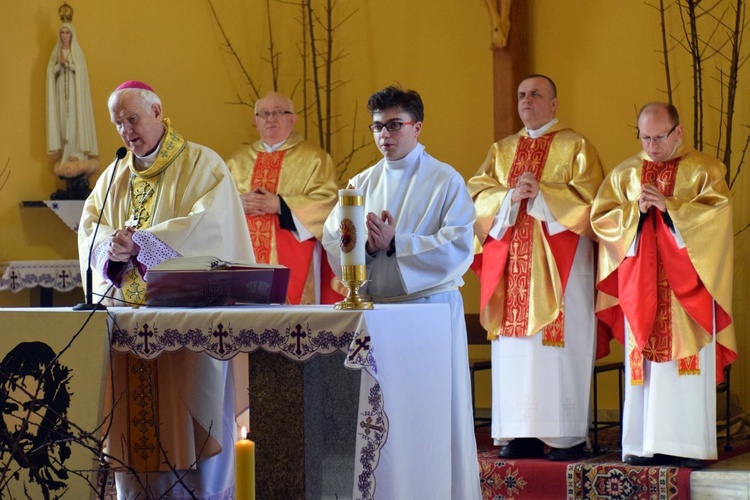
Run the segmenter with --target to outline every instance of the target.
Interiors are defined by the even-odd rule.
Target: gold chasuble
[[[653,362],[677,361],[679,375],[699,374],[698,351],[711,342],[716,331],[717,382],[723,380],[723,368],[737,357],[731,311],[732,265],[732,212],[730,195],[724,179],[724,166],[717,160],[682,144],[673,157],[665,162],[652,162],[644,152],[616,167],[603,184],[592,211],[592,221],[601,241],[597,316],[623,344],[625,331],[623,318],[627,319],[630,350],[631,384],[643,385],[643,358]],[[656,186],[666,199],[666,215],[653,207],[644,215],[637,208],[642,185],[646,184]],[[675,228],[684,241],[685,247],[678,246],[671,227]],[[628,252],[635,240],[634,256]]]
[[[297,134],[292,134],[275,152],[267,152],[261,140],[235,153],[227,162],[241,195],[261,187],[280,196],[297,219],[314,237],[300,242],[291,230],[281,228],[277,213],[258,216],[245,215],[257,262],[284,265],[290,268],[290,281],[287,296],[290,304],[315,304],[315,284],[313,259],[316,240],[320,241],[324,221],[337,201],[337,187],[334,181],[334,168],[329,155],[323,150],[305,141]],[[318,263],[322,266],[321,303],[340,300],[339,296],[326,300],[331,292],[329,284],[333,276],[327,264],[327,258]]]
[[[477,209],[475,261],[472,268],[481,277],[480,318],[492,341],[499,336],[516,337],[530,336],[542,331],[542,345],[564,347],[564,295],[580,236],[594,238],[589,223],[589,207],[602,176],[598,158],[594,149],[581,135],[560,124],[556,124],[543,137],[531,138],[524,130],[493,145],[487,159],[476,175],[469,182],[469,188]],[[488,234],[502,203],[521,175],[527,172],[533,174],[540,186],[540,191],[552,214],[567,230],[550,236],[545,223],[528,214],[528,200],[522,200],[514,223],[498,241]]]

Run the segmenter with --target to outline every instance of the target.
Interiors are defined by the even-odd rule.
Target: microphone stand
[[[86,290],[84,303],[80,303],[74,306],[72,310],[79,311],[90,311],[105,310],[108,308],[101,303],[101,299],[98,303],[93,303],[93,276],[91,263],[93,250],[104,209],[120,161],[127,153],[126,148],[122,147],[116,151],[116,161],[111,174],[96,224],[88,254],[88,263],[85,275]]]

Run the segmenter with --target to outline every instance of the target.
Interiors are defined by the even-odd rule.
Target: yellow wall
[[[358,9],[335,35],[347,55],[335,67],[334,78],[347,82],[336,95],[337,127],[346,126],[333,148],[335,161],[348,149],[354,109],[357,105],[356,139],[371,140],[363,132],[369,120],[365,108],[367,96],[381,87],[396,82],[421,92],[427,109],[422,141],[434,156],[455,166],[467,179],[481,163],[492,140],[492,58],[489,49],[489,18],[481,0],[354,0],[338,3],[346,14]],[[107,163],[121,144],[109,120],[105,101],[110,91],[126,78],[148,81],[163,98],[165,114],[187,139],[209,146],[225,157],[255,137],[250,109],[230,102],[252,100],[233,60],[222,50],[220,34],[205,0],[105,2],[94,0],[71,1],[75,11],[74,24],[87,59],[102,163]],[[664,79],[659,53],[660,40],[657,13],[644,2],[530,0],[530,70],[551,75],[559,86],[559,115],[595,143],[608,170],[639,149],[633,126],[636,108],[650,100],[663,98]],[[0,99],[0,168],[10,159],[11,176],[0,196],[0,260],[76,258],[74,234],[46,209],[20,209],[20,201],[45,199],[63,185],[53,177],[45,153],[45,69],[60,24],[56,12],[61,2],[46,0],[6,1],[0,21],[5,47],[0,53],[0,67],[4,69]],[[214,5],[233,44],[264,93],[272,88],[268,69],[266,1],[214,0]],[[281,54],[280,91],[290,93],[299,79],[297,12],[287,5],[271,1],[276,47]],[[741,349],[747,344],[741,334],[747,324],[748,283],[747,254],[748,230],[737,239],[735,306]],[[676,102],[686,124],[691,125],[689,66],[684,60],[677,65],[680,90]],[[741,390],[748,409],[748,373],[743,357],[734,370],[734,387]],[[468,275],[464,295],[468,312],[477,312],[477,279]],[[736,229],[750,222],[747,198],[736,195]],[[378,155],[371,144],[355,158],[351,171],[362,168]],[[0,306],[28,304],[28,294],[0,293]],[[748,121],[750,105],[746,90],[737,115]],[[735,192],[747,191],[747,172]],[[484,390],[480,406],[490,406]],[[747,64],[741,81],[750,81]]]

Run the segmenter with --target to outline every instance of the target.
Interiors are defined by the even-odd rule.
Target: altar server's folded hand
[[[368,233],[367,250],[370,254],[374,253],[378,250],[390,250],[391,241],[395,236],[395,229],[394,218],[388,211],[384,210],[378,215],[372,212],[368,213],[366,218],[366,222]]]

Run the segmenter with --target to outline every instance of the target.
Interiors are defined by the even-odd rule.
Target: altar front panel
[[[3,411],[1,426],[0,457],[0,498],[17,498],[36,498],[97,498],[97,493],[88,482],[96,483],[101,437],[102,404],[107,354],[106,327],[105,315],[48,308],[0,309],[0,394]],[[24,430],[22,425],[25,420],[29,426]]]
[[[447,304],[428,305],[379,305],[372,311],[337,311],[328,306],[290,306],[183,309],[179,308],[110,308],[112,349],[147,358],[155,358],[167,352],[185,349],[204,352],[218,359],[229,359],[243,352],[254,352],[260,349],[302,362],[319,355],[340,351],[346,354],[345,363],[348,368],[363,370],[357,427],[357,442],[355,456],[354,498],[446,498],[450,491],[451,450],[450,446],[451,342],[450,315]]]

